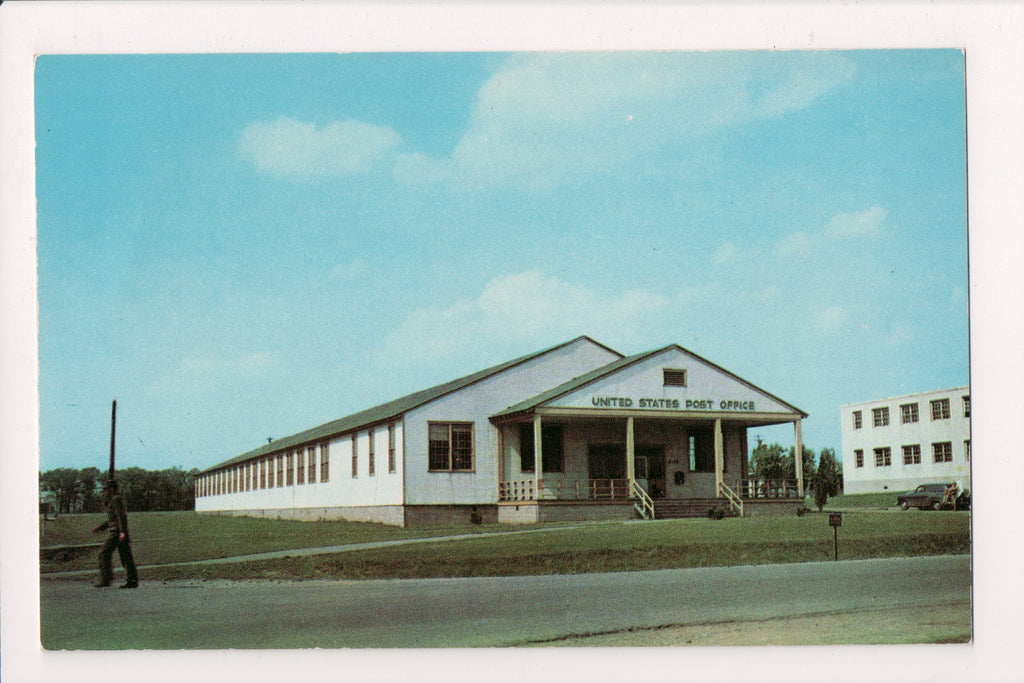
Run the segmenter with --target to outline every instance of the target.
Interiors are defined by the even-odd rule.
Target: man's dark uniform
[[[112,553],[117,549],[121,563],[126,572],[126,583],[120,588],[135,588],[138,584],[137,570],[133,559],[128,532],[127,518],[123,502],[117,491],[117,482],[108,482],[104,489],[107,521],[96,527],[94,531],[108,530],[108,536],[99,553],[100,582],[95,585],[99,587],[109,586],[113,578],[112,565]]]

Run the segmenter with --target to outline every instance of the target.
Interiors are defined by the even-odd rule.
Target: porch
[[[562,520],[575,503],[581,516],[603,504],[603,514],[621,518],[663,518],[671,516],[704,516],[710,507],[724,506],[739,515],[788,511],[803,504],[802,471],[794,481],[750,479],[747,470],[747,429],[766,422],[733,416],[624,414],[617,416],[535,412],[525,421],[522,416],[498,423],[500,463],[498,489],[499,508],[508,506],[538,521],[545,520],[545,511],[558,506]],[[800,444],[800,419],[795,420],[796,438]]]

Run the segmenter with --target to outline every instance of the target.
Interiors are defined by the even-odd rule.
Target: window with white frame
[[[370,476],[375,476],[375,430],[371,427],[368,431],[368,472]]]
[[[887,467],[891,466],[891,448],[889,447],[874,448],[874,455],[875,467]]]
[[[299,448],[296,453],[297,458],[296,481],[296,485],[303,485],[305,482],[305,451],[303,448]]]
[[[396,455],[395,424],[388,424],[388,472],[392,473],[396,472]]]
[[[969,395],[965,395],[962,397],[963,407],[963,414],[965,418],[969,418],[971,410],[970,397]]]
[[[351,439],[351,474],[352,478],[358,478],[358,459],[357,438],[357,434],[352,434]]]
[[[950,419],[950,402],[948,398],[944,398],[931,401],[931,418],[933,421]]]
[[[906,424],[917,423],[919,420],[919,408],[918,403],[910,403],[908,404],[904,404],[900,406],[901,424]]]
[[[329,442],[325,442],[320,445],[320,482],[329,482]]]
[[[940,442],[932,444],[934,462],[939,463],[952,462],[952,446],[951,442]]]
[[[919,444],[912,445],[905,445],[902,447],[903,453],[903,465],[912,465],[921,464],[921,448]]]
[[[853,429],[861,429],[863,425],[862,411],[853,411]]]
[[[889,407],[872,408],[873,424],[874,427],[880,427],[890,425]]]
[[[964,445],[965,459],[969,463],[971,459],[971,442],[969,439],[964,441]]]
[[[863,449],[855,449],[854,453],[855,457],[855,465],[858,469],[864,467],[864,454]]]
[[[473,432],[473,423],[441,422],[429,422],[428,427],[428,471],[435,472],[466,472],[473,471],[474,465]]]
[[[309,484],[316,483],[316,448],[312,445],[307,448],[307,459],[308,463],[307,480]]]

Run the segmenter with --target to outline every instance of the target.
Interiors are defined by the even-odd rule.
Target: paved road
[[[970,603],[971,582],[970,560],[965,556],[931,557],[563,576],[364,581],[255,582],[144,582],[138,590],[95,589],[80,581],[41,581],[41,610],[44,646],[50,649],[142,648],[415,647],[508,646],[578,634],[607,632],[630,628],[756,620],[811,614],[855,611],[880,607]]]

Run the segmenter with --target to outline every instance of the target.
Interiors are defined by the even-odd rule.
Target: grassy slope
[[[583,524],[570,529],[554,528],[536,533],[422,544],[308,557],[298,557],[218,565],[151,568],[143,572],[148,579],[202,578],[279,579],[431,577],[593,572],[831,560],[833,556],[833,533],[826,513],[719,520],[696,519],[640,523]],[[511,531],[510,527],[463,527],[399,529],[379,525],[336,522],[309,523],[222,517],[198,517],[185,512],[133,516],[134,552],[140,565],[294,548],[483,531]],[[839,559],[970,552],[970,514],[866,511],[845,513],[839,533]],[[44,566],[43,571],[94,567],[93,553],[72,563]],[[96,521],[63,517],[76,537]]]

